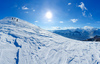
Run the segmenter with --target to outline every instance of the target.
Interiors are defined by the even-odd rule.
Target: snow
[[[0,64],[100,64],[100,43],[98,42],[79,41],[67,38],[61,36],[50,32],[40,28],[36,26],[18,18],[16,18],[20,21],[16,22],[16,20],[12,20],[11,17],[8,17],[1,20],[0,21]]]

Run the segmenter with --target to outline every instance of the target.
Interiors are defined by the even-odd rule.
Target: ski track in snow
[[[42,29],[27,22],[20,19],[19,20],[18,22],[15,21],[10,18],[6,18],[1,20],[0,21],[0,64],[100,64],[100,43],[98,42],[89,42],[79,41],[63,37],[52,33]]]

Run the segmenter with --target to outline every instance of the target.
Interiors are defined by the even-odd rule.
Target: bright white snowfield
[[[18,19],[18,23],[15,18],[13,21],[11,17],[8,17],[1,20],[0,21],[0,64],[100,64],[100,42],[95,42],[79,41],[67,38],[61,36],[50,32],[42,29],[34,25],[22,20],[17,18]]]

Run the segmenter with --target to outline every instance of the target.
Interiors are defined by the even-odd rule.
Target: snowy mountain
[[[92,38],[97,35],[100,36],[100,29],[98,28],[99,29],[95,28],[75,28],[77,29],[73,29],[59,30],[54,30],[50,32],[52,32],[63,36],[66,37],[73,39],[80,40],[85,40],[91,38]]]
[[[50,32],[42,29],[32,24],[22,20],[18,18],[17,18],[8,17],[1,20],[0,21],[0,64],[100,64],[100,43],[98,42],[87,42],[79,41],[67,38],[61,36]]]

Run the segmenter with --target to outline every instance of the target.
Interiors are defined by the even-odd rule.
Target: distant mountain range
[[[100,36],[100,28],[84,28],[86,29],[82,28],[75,28],[77,29],[73,29],[59,30],[49,30],[52,32],[63,36],[66,37],[73,39],[80,40],[85,40],[91,38],[92,38],[97,35]]]

